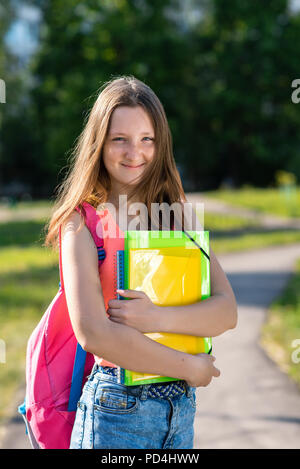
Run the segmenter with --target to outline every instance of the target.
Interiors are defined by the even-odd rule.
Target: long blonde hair
[[[159,203],[166,202],[170,205],[175,202],[185,202],[186,200],[180,176],[175,163],[172,147],[172,138],[164,109],[159,99],[149,86],[132,76],[120,76],[107,82],[100,88],[98,96],[87,118],[86,124],[71,153],[70,166],[65,178],[58,188],[57,197],[53,207],[50,221],[45,226],[46,235],[44,246],[58,248],[58,229],[67,219],[77,206],[84,210],[81,205],[83,201],[89,202],[96,208],[98,204],[105,203],[111,189],[110,177],[104,165],[102,151],[108,131],[112,113],[119,106],[142,106],[151,119],[155,134],[155,156],[137,184],[130,188],[127,196],[130,201],[133,197],[146,205],[149,213],[151,213],[151,202]],[[83,217],[79,230],[84,224]]]

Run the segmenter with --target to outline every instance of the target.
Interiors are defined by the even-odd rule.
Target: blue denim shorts
[[[184,381],[177,382],[185,389],[176,395],[159,397],[154,397],[151,391],[157,385],[150,385],[128,386],[117,383],[117,377],[108,373],[105,367],[95,365],[85,385],[80,399],[78,403],[75,421],[71,438],[70,449],[192,449],[194,436],[194,419],[196,411],[196,388],[190,386]]]

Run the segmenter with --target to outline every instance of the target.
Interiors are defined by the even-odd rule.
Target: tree
[[[11,3],[7,0],[4,0],[0,6],[0,35],[1,39],[0,46],[0,78],[4,81],[6,94],[7,96],[7,89],[10,84],[10,77],[8,69],[8,64],[11,58],[7,49],[4,39],[9,26],[13,19],[14,13]],[[3,173],[2,168],[4,157],[3,127],[5,120],[6,113],[7,107],[3,102],[0,105],[0,187],[2,182],[2,177],[1,177]]]
[[[8,186],[12,183],[18,183],[20,190],[19,194],[15,193],[14,195],[21,195],[21,193],[32,180],[32,174],[35,163],[32,157],[32,150],[35,144],[34,135],[32,128],[31,109],[28,94],[28,83],[29,77],[23,63],[23,57],[12,52],[6,39],[7,34],[17,18],[18,10],[20,3],[18,0],[6,0],[1,8],[1,30],[2,42],[0,48],[0,76],[3,76],[6,84],[6,101],[5,105],[1,105],[1,113],[2,121],[0,124],[1,135],[0,150],[0,192],[5,194],[8,193]]]
[[[166,13],[167,8],[179,9],[179,2],[172,0],[162,2],[158,0],[149,1],[105,1],[101,2],[90,0],[80,4],[75,0],[67,0],[62,4],[59,0],[43,1],[43,13],[44,21],[41,33],[41,47],[32,64],[32,69],[37,85],[32,92],[39,138],[39,150],[43,156],[39,173],[52,185],[58,183],[61,176],[60,170],[66,162],[66,158],[75,140],[82,129],[84,117],[92,105],[99,87],[106,81],[114,76],[131,74],[144,81],[156,92],[166,108],[172,129],[176,135],[180,126],[178,119],[178,111],[184,112],[181,99],[185,68],[190,66],[186,51],[186,43],[176,24]]]
[[[75,0],[30,0],[41,8],[42,18],[39,39],[40,46],[26,71],[32,75],[32,86],[26,103],[19,101],[14,121],[7,127],[5,140],[6,172],[10,177],[17,172],[32,184],[36,195],[49,196],[59,182],[67,165],[67,158],[84,124],[84,119],[92,105],[101,84],[118,75],[133,75],[145,82],[155,91],[165,108],[173,136],[175,158],[184,175],[185,190],[202,190],[216,188],[226,179],[231,179],[236,186],[247,183],[262,186],[272,184],[276,170],[286,170],[300,177],[299,148],[300,107],[291,102],[291,83],[298,75],[298,55],[297,46],[300,36],[300,17],[289,12],[287,0],[268,2],[241,0],[189,0],[184,3],[180,0],[89,0],[80,3]],[[19,138],[15,139],[16,127]]]
[[[299,151],[300,136],[298,131],[300,122],[300,108],[291,102],[291,81],[298,76],[298,45],[300,34],[299,16],[290,15],[287,0],[276,0],[269,2],[238,0],[214,0],[212,14],[201,27],[196,28],[193,53],[197,58],[195,65],[195,74],[199,81],[199,86],[195,89],[194,124],[199,130],[194,139],[195,146],[202,149],[197,166],[192,166],[196,181],[204,174],[210,186],[218,186],[225,177],[231,177],[235,184],[250,183],[261,186],[271,184],[277,169],[285,168],[296,173],[300,178]]]

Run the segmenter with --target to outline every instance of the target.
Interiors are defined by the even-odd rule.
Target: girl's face
[[[136,184],[143,173],[153,158],[155,153],[154,130],[150,118],[141,106],[132,107],[126,106],[119,106],[113,112],[111,117],[110,126],[103,149],[103,158],[104,164],[110,176],[112,185],[112,191],[116,193],[122,184]]]

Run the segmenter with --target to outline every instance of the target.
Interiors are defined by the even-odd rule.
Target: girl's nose
[[[136,144],[129,144],[127,148],[126,149],[125,154],[126,152],[126,157],[131,160],[136,160],[134,159],[140,158],[140,149],[138,145]]]

